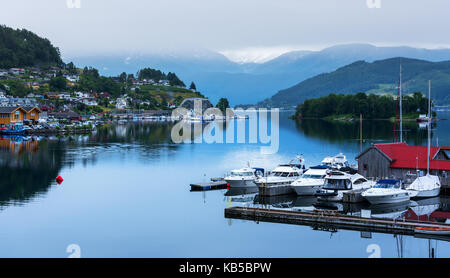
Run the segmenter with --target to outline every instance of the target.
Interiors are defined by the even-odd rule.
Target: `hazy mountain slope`
[[[438,103],[450,102],[450,61],[440,62],[431,62],[422,60],[403,58],[392,58],[369,63],[362,60],[340,68],[334,72],[322,74],[316,76],[308,79],[290,88],[281,91],[262,104],[273,106],[281,106],[292,107],[302,102],[308,98],[319,97],[327,95],[331,93],[342,94],[347,94],[360,92],[383,93],[396,93],[396,87],[398,83],[399,67],[401,62],[403,70],[404,93],[410,93],[418,91],[426,93],[428,79],[432,80],[433,88],[433,99]]]
[[[422,49],[407,47],[378,47],[366,44],[348,44],[330,47],[319,51],[295,51],[287,53],[262,64],[239,64],[231,61],[221,54],[207,51],[197,51],[193,53],[174,54],[134,55],[123,55],[67,58],[66,61],[73,60],[78,66],[91,65],[98,68],[105,75],[116,75],[121,72],[136,73],[141,67],[151,67],[158,68],[166,72],[170,71],[175,72],[186,84],[193,80],[196,82],[197,88],[214,102],[221,97],[227,97],[232,105],[256,103],[272,96],[278,91],[294,85],[306,79],[322,73],[330,72],[359,60],[372,61],[396,57],[402,57],[422,59],[432,61],[439,61],[450,60],[450,49],[434,50]]]

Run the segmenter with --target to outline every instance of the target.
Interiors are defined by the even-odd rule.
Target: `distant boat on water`
[[[425,114],[420,114],[418,118],[415,120],[419,123],[430,122],[431,120],[432,119]]]

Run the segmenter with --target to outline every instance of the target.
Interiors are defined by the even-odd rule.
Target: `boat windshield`
[[[346,190],[351,189],[351,181],[347,179],[327,179],[325,184],[324,189],[339,189]]]
[[[233,176],[252,176],[253,174],[252,172],[248,172],[236,171],[232,171],[231,174]]]
[[[400,188],[400,184],[398,183],[394,184],[384,183],[378,183],[372,187],[376,188],[380,188],[384,189],[393,188]]]
[[[324,175],[320,175],[308,174],[304,174],[303,173],[302,178],[307,179],[323,179],[324,177]]]
[[[272,174],[270,175],[277,177],[291,177],[298,176],[300,175],[296,172],[272,172]]]

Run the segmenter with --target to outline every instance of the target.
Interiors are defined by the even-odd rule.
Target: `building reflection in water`
[[[60,149],[49,148],[47,143],[42,144],[38,141],[25,137],[13,136],[15,137],[0,137],[0,206],[5,206],[11,204],[22,204],[40,194],[46,193],[60,171],[64,157],[64,150]]]

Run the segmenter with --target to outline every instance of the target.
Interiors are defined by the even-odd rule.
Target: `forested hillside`
[[[260,105],[291,107],[301,103],[307,99],[326,96],[332,93],[337,94],[354,94],[360,92],[365,92],[369,94],[396,94],[397,90],[399,75],[399,68],[401,63],[403,70],[403,93],[410,94],[417,92],[427,93],[427,88],[428,80],[432,80],[432,97],[436,104],[450,104],[450,61],[438,62],[431,62],[422,60],[402,58],[392,58],[371,63],[360,61],[351,64],[340,68],[330,73],[324,73],[308,79],[290,88],[280,91],[275,95]]]
[[[62,64],[59,49],[53,46],[49,40],[38,36],[32,32],[24,29],[20,30],[16,30],[2,25],[0,25],[0,68],[22,67],[31,66],[41,66],[58,65]]]

